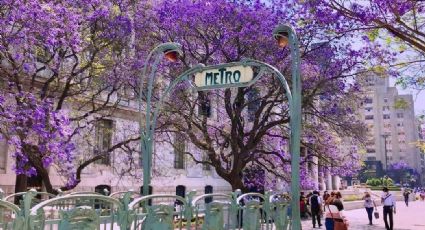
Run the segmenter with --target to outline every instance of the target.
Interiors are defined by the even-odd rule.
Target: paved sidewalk
[[[397,202],[397,212],[394,216],[394,230],[425,230],[425,202],[419,201],[410,202],[408,207],[402,202]],[[377,208],[380,214],[380,219],[373,219],[373,226],[368,226],[367,212],[363,209],[358,209],[345,212],[348,218],[350,223],[349,230],[385,230],[385,227],[383,219],[382,206]],[[311,219],[302,222],[302,230],[308,230],[313,229]],[[325,229],[324,224],[321,229]],[[324,219],[322,222],[324,223]]]

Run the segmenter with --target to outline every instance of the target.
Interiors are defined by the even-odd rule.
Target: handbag
[[[377,207],[374,201],[373,202],[373,203],[375,207],[374,215],[375,219],[379,219],[379,213],[377,209]]]
[[[375,209],[374,215],[375,219],[379,219],[379,212]]]
[[[330,209],[328,205],[328,209],[331,215],[334,225],[334,230],[348,230],[348,227],[346,223],[344,223],[343,219],[339,218],[334,218],[333,214]]]

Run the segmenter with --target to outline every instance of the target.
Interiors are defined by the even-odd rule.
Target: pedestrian
[[[362,199],[364,200],[364,206],[367,212],[368,217],[369,221],[369,225],[373,225],[372,222],[372,216],[374,208],[376,209],[376,205],[374,200],[371,197],[370,193],[366,192]]]
[[[307,218],[307,214],[305,198],[306,197],[302,196],[300,198],[300,214],[301,218],[305,219]]]
[[[337,225],[339,226],[344,225],[346,230],[348,226],[348,221],[344,214],[343,209],[343,205],[341,199],[342,198],[340,193],[336,193],[332,192],[330,197],[326,200],[325,205],[325,224],[326,230],[333,230],[337,229]]]
[[[322,201],[320,195],[321,194],[317,191],[314,191],[312,195],[309,200],[309,204],[310,204],[312,220],[313,228],[316,228],[316,221],[317,219],[318,226],[320,229],[322,225],[321,222],[321,216],[320,218]]]
[[[403,193],[405,203],[408,208],[409,197],[410,193],[410,191],[406,188]]]
[[[395,215],[396,211],[396,202],[394,197],[389,191],[387,187],[384,187],[383,190],[383,194],[381,198],[381,202],[383,205],[383,217],[386,229],[387,230],[393,230],[393,212]],[[389,222],[388,224],[388,220],[389,218]]]
[[[323,198],[324,203],[330,196],[331,195],[327,192],[329,191],[324,191]]]
[[[306,197],[306,208],[307,216],[311,217],[312,215],[310,202],[310,198],[313,194],[313,192],[309,192]]]

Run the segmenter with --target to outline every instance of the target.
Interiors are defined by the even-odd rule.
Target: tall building
[[[389,87],[389,77],[382,77],[375,75],[367,75],[364,80],[365,97],[361,109],[362,118],[367,126],[368,136],[366,146],[366,150],[365,163],[375,170],[379,177],[382,175],[383,171],[387,169],[390,164],[397,162],[405,162],[413,168],[419,171],[421,167],[419,150],[415,144],[418,139],[418,134],[414,111],[414,104],[412,95],[400,95],[395,87]]]

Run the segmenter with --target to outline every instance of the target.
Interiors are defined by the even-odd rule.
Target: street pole
[[[289,43],[291,54],[292,87],[292,102],[290,108],[290,125],[291,131],[290,140],[291,162],[291,202],[292,212],[291,210],[292,218],[292,229],[298,230],[301,229],[300,210],[299,202],[300,196],[300,147],[301,115],[301,89],[300,66],[300,59],[299,42],[295,30],[291,27],[287,25],[279,25],[273,30],[273,35],[278,42],[279,46],[283,48]]]
[[[384,147],[385,163],[385,174],[389,174],[387,173],[388,169],[388,164],[387,149],[387,137],[389,137],[389,135],[388,134],[385,134],[381,136],[384,138]]]
[[[154,138],[154,127],[152,124],[151,114],[152,100],[151,102],[153,88],[154,78],[158,65],[162,57],[166,57],[169,61],[175,61],[178,54],[181,54],[181,44],[169,42],[167,43],[163,43],[155,47],[149,54],[145,62],[143,70],[139,80],[139,112],[140,116],[139,123],[140,145],[140,151],[142,155],[143,171],[143,196],[149,195],[149,187],[151,183],[152,154]],[[150,60],[154,55],[156,56],[153,65],[152,64],[148,80],[146,99],[145,119],[143,123],[142,110],[144,81],[145,81]]]

